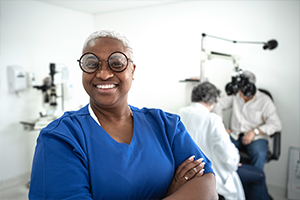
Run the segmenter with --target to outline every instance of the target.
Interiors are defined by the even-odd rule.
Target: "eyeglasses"
[[[101,61],[105,61],[107,62],[110,69],[115,72],[122,72],[126,69],[128,65],[128,61],[133,62],[130,58],[127,58],[127,57],[124,53],[120,52],[114,52],[109,56],[107,60],[105,59],[100,59],[94,54],[89,52],[84,54],[83,54],[78,61],[79,63],[80,68],[85,72],[90,74],[95,72],[96,71],[101,68],[101,65],[99,63],[103,62]]]

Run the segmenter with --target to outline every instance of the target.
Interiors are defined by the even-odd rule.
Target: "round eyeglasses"
[[[88,52],[88,53],[83,54],[78,61],[79,63],[79,65],[82,70],[87,73],[93,73],[99,69],[101,68],[100,62],[105,61],[107,62],[110,69],[115,72],[122,72],[126,69],[128,65],[128,61],[133,62],[130,58],[126,58],[128,57],[123,53],[121,52],[114,52],[109,56],[107,60],[105,59],[100,59],[93,53]]]

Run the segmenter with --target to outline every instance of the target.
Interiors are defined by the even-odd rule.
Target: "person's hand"
[[[252,130],[248,132],[243,136],[242,141],[242,143],[245,145],[249,145],[252,141],[255,135],[254,131]]]
[[[186,160],[178,166],[174,175],[171,183],[166,194],[167,197],[176,191],[183,185],[188,181],[192,179],[196,176],[201,176],[203,175],[205,162],[202,162],[203,158],[197,159],[199,160],[194,160],[195,156],[192,156]]]
[[[226,128],[227,133],[229,134],[233,131],[232,130]]]

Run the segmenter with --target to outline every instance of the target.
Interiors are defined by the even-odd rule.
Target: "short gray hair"
[[[249,82],[255,84],[256,82],[256,76],[251,72],[246,70],[242,72],[244,73],[243,74],[245,78],[248,78]]]
[[[193,88],[192,93],[192,102],[198,102],[200,101],[205,103],[209,105],[214,104],[212,103],[217,103],[217,100],[220,95],[220,90],[219,90],[212,84],[208,82],[203,82]]]
[[[133,50],[128,39],[127,39],[125,35],[123,35],[120,33],[114,30],[99,30],[90,34],[86,40],[85,41],[83,47],[83,49],[85,49],[89,42],[98,38],[106,38],[104,37],[112,38],[116,39],[122,42],[125,47],[130,51],[132,57],[133,55]]]

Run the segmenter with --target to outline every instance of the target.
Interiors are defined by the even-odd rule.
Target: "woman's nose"
[[[114,73],[113,72],[109,67],[107,62],[100,61],[99,63],[100,67],[99,68],[96,72],[96,77],[100,78],[104,80],[106,80],[114,76]]]

